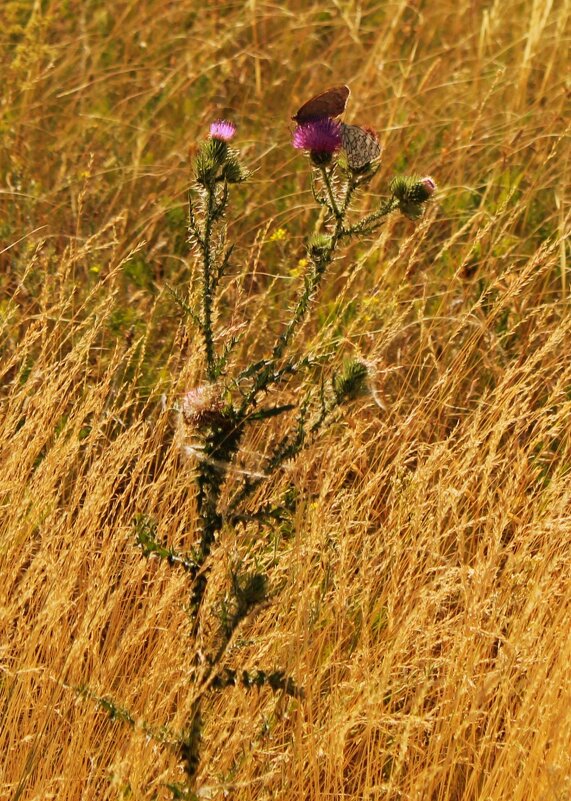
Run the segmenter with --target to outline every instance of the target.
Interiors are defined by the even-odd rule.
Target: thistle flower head
[[[213,139],[217,139],[226,142],[230,141],[233,137],[236,131],[236,127],[234,123],[224,120],[217,120],[212,123],[210,127],[210,137]]]
[[[428,200],[434,193],[436,189],[436,183],[432,177],[428,176],[422,178],[399,176],[391,181],[390,188],[393,194],[399,201],[399,207],[401,212],[411,219],[416,220],[422,215],[422,204]]]
[[[184,395],[180,406],[180,410],[185,423],[198,427],[209,425],[216,422],[221,417],[223,410],[223,403],[220,393],[219,388],[214,385],[206,384],[194,388],[190,390]]]
[[[220,170],[230,160],[231,152],[227,143],[234,135],[236,128],[234,124],[220,119],[210,125],[210,136],[201,143],[197,156],[195,164],[196,181],[204,186],[211,185],[220,179]],[[229,183],[238,182],[237,168],[230,168],[230,176],[224,176]]]
[[[319,119],[310,121],[297,126],[292,137],[292,144],[294,148],[309,151],[312,160],[318,167],[329,163],[333,153],[340,149],[342,144],[340,124],[327,116]]]
[[[431,176],[426,176],[421,179],[419,183],[423,186],[426,193],[429,197],[434,193],[437,187],[436,183]]]

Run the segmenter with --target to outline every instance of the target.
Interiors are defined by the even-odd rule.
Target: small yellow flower
[[[274,231],[270,237],[269,241],[283,241],[286,237],[287,233],[285,229],[280,227]]]
[[[309,262],[307,258],[302,258],[298,260],[297,264],[291,267],[289,271],[289,275],[293,278],[297,278],[303,274]]]

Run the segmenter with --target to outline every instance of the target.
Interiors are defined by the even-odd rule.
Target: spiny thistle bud
[[[399,208],[402,213],[407,217],[412,220],[416,220],[420,218],[422,214],[423,209],[422,204],[414,202],[407,202],[401,201]]]
[[[227,141],[219,138],[210,138],[204,142],[201,149],[208,153],[212,160],[220,166],[226,163],[231,153]]]
[[[220,166],[226,162],[229,150],[227,142],[221,139],[213,138],[205,142],[205,147],[211,155],[212,160]]]
[[[195,169],[196,181],[200,184],[204,186],[214,183],[218,175],[220,163],[214,156],[211,145],[212,139],[210,141],[203,143],[197,155],[195,163]]]
[[[311,258],[318,259],[326,253],[330,249],[332,240],[331,237],[325,234],[316,234],[311,237],[308,243],[308,252]]]
[[[398,176],[391,181],[389,188],[393,195],[402,202],[408,202],[412,200],[411,193],[418,181],[417,177]]]
[[[427,176],[423,178],[400,176],[392,180],[390,187],[392,193],[399,201],[399,207],[402,213],[414,220],[421,216],[422,212],[422,204],[428,200],[433,194],[436,188],[436,184],[433,178]]]
[[[434,193],[436,189],[436,184],[432,177],[428,176],[418,180],[417,180],[415,184],[411,187],[409,195],[411,201],[421,203],[427,201]]]
[[[367,367],[363,362],[356,360],[349,360],[344,363],[342,372],[334,376],[332,380],[332,386],[337,402],[340,403],[344,400],[355,398],[361,391],[368,375],[368,371]]]
[[[231,154],[224,166],[222,172],[222,178],[229,183],[239,183],[245,181],[249,176],[249,172],[243,168],[238,159],[234,154]]]
[[[242,169],[234,152],[229,150],[228,142],[232,139],[236,131],[236,127],[233,123],[223,120],[219,120],[212,123],[210,127],[210,138],[202,143],[197,156],[195,165],[196,181],[204,186],[212,185],[217,180],[225,180],[229,183],[236,183],[246,179],[247,173]]]

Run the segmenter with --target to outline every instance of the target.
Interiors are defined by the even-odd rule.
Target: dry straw
[[[315,322],[302,329],[303,347],[323,355],[339,345],[368,362],[372,395],[355,400],[350,416],[284,469],[257,500],[290,493],[292,513],[264,539],[249,521],[221,532],[204,602],[219,610],[232,566],[269,574],[269,599],[233,634],[228,654],[248,670],[281,669],[305,690],[303,697],[237,685],[208,695],[197,789],[198,798],[422,801],[562,801],[570,796],[569,589],[571,354],[566,235],[569,229],[566,86],[569,3],[437,4],[324,3],[170,4],[147,0],[112,10],[73,1],[64,5],[8,2],[3,9],[6,52],[2,64],[0,307],[0,564],[0,799],[167,799],[184,777],[174,742],[192,713],[195,654],[210,651],[221,634],[216,624],[189,637],[187,573],[157,559],[143,559],[133,540],[133,518],[141,512],[160,522],[159,532],[173,549],[191,551],[198,517],[190,467],[182,461],[167,407],[201,380],[198,348],[164,283],[183,288],[191,279],[184,230],[189,146],[215,117],[233,110],[250,140],[245,156],[256,172],[233,228],[238,251],[223,300],[235,313],[224,325],[242,337],[235,359],[245,365],[262,331],[279,333],[289,286],[297,277],[313,201],[285,127],[284,96],[293,109],[319,87],[351,82],[353,118],[378,130],[387,165],[406,153],[404,168],[434,174],[445,190],[420,222],[398,219],[336,261]],[[259,472],[267,441],[256,429],[248,438],[240,470]],[[284,198],[276,199],[274,174],[284,176]]]

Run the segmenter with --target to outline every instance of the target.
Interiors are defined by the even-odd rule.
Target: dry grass
[[[159,396],[173,398],[200,379],[200,352],[164,285],[187,285],[193,268],[185,247],[184,204],[193,145],[214,116],[237,119],[245,161],[257,170],[251,183],[235,192],[230,234],[238,246],[221,325],[249,324],[240,362],[265,343],[256,333],[280,329],[313,213],[306,163],[289,147],[288,114],[313,91],[345,80],[353,89],[348,119],[375,124],[385,145],[384,168],[363,204],[371,207],[395,170],[433,174],[443,190],[418,225],[394,217],[375,239],[336,260],[313,326],[304,329],[305,345],[362,355],[374,366],[373,392],[284,472],[266,493],[294,486],[300,502],[288,530],[225,529],[215,552],[210,593],[213,627],[199,635],[204,649],[216,634],[216,605],[226,586],[230,560],[261,565],[269,572],[271,601],[242,625],[233,641],[228,663],[251,668],[284,668],[306,690],[303,701],[235,688],[210,696],[198,785],[202,797],[239,799],[377,799],[385,801],[563,801],[571,797],[569,532],[571,528],[571,320],[566,238],[569,229],[568,66],[569,0],[435,3],[340,0],[326,2],[199,2],[3,0],[2,33],[0,318],[1,374],[0,797],[22,801],[172,797],[164,784],[184,778],[177,754],[146,737],[140,722],[178,732],[187,722],[193,691],[189,671],[197,645],[188,635],[186,577],[164,563],[145,560],[134,546],[132,516],[144,512],[158,521],[160,535],[182,550],[192,547],[196,526],[191,467],[181,463]],[[79,684],[113,700],[137,718],[134,730],[70,689]],[[247,443],[255,466],[267,444],[262,429]]]

